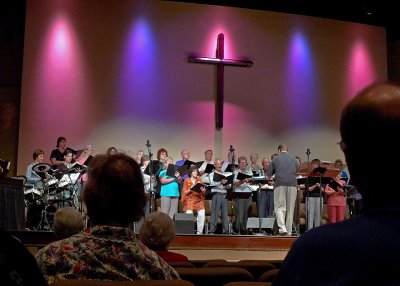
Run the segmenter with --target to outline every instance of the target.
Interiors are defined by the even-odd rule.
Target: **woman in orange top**
[[[198,177],[198,169],[193,164],[189,169],[188,174],[189,172],[189,177],[184,180],[183,186],[181,194],[181,201],[183,205],[183,211],[189,214],[193,214],[193,211],[197,211],[197,234],[202,234],[204,226],[205,220],[205,204],[204,206],[206,187],[201,187],[199,193],[190,189],[197,183],[201,183],[202,181],[200,177]]]
[[[338,177],[333,179],[337,184],[327,184],[325,188],[325,192],[327,196],[328,218],[329,223],[333,223],[345,220],[346,210],[346,199],[344,193],[343,186],[346,182],[344,180],[340,180],[338,175]]]

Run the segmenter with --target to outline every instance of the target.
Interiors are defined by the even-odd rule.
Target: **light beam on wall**
[[[345,93],[350,97],[348,99],[352,98],[358,91],[367,85],[377,80],[377,76],[373,65],[371,56],[369,53],[368,49],[363,41],[356,39],[353,45],[348,61],[348,66],[347,85],[347,89]]]
[[[120,62],[118,93],[116,97],[117,103],[117,109],[116,113],[120,116],[125,116],[132,117],[145,115],[149,115],[157,104],[158,96],[161,96],[161,92],[157,87],[158,82],[157,71],[157,64],[158,58],[155,40],[151,28],[146,18],[141,17],[137,17],[128,31],[121,55]]]
[[[306,39],[302,32],[298,31],[293,34],[290,44],[287,57],[286,72],[287,74],[285,78],[287,79],[286,92],[285,98],[288,111],[286,115],[290,120],[289,124],[296,126],[302,126],[312,124],[316,120],[319,104],[318,91],[318,86],[316,79],[313,60],[311,55],[310,48]]]

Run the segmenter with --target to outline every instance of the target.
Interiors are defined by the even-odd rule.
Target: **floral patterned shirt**
[[[154,252],[141,243],[132,231],[126,228],[106,226],[97,226],[87,229],[77,234],[65,239],[53,242],[38,251],[35,257],[41,271],[49,284],[59,279],[91,279],[114,280],[147,280],[152,279],[161,280],[168,279],[166,280],[181,279],[176,271],[163,260]]]

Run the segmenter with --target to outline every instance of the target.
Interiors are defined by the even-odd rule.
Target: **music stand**
[[[320,185],[320,191],[319,190],[320,198],[320,213],[322,218],[323,212],[323,205],[322,192],[322,188],[321,186],[324,184],[328,184],[332,179],[337,177],[340,174],[341,170],[339,169],[334,168],[333,164],[329,162],[321,162],[320,166],[315,168],[309,173],[308,178],[317,178],[318,181]],[[307,220],[308,215],[308,211],[307,202],[306,204],[306,218]],[[308,224],[306,220],[306,226]]]

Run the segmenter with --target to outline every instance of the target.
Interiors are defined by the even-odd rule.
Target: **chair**
[[[142,280],[126,281],[104,280],[99,280],[85,279],[81,280],[75,279],[70,279],[66,280],[59,280],[50,285],[57,286],[195,286],[194,284],[188,281],[184,280]]]
[[[247,260],[249,261],[227,262],[210,262],[206,264],[203,266],[204,268],[209,267],[239,267],[245,269],[251,273],[255,281],[257,281],[261,275],[262,274],[267,271],[272,269],[276,269],[276,267],[271,263],[265,261],[259,260]]]
[[[190,260],[188,261],[196,267],[196,268],[200,268],[204,266],[206,263],[211,262],[218,261],[222,262],[226,262],[226,260],[222,259],[208,259],[210,260],[206,259],[205,260],[199,259],[201,260]]]
[[[226,284],[223,285],[225,286],[269,286],[273,284],[270,282],[249,282],[237,281],[235,282],[230,282]]]
[[[279,271],[279,269],[272,269],[270,270],[269,270],[260,275],[260,277],[258,279],[259,282],[270,282],[272,283],[277,275]]]
[[[189,262],[179,261],[175,261],[173,262],[168,262],[168,264],[172,266],[174,268],[196,268],[196,266]]]
[[[176,270],[182,279],[187,280],[191,282],[197,286],[201,286],[205,285],[210,286],[222,286],[227,283],[235,281],[254,281],[252,276],[250,272],[245,269],[237,267],[210,267],[204,268],[176,268]]]

